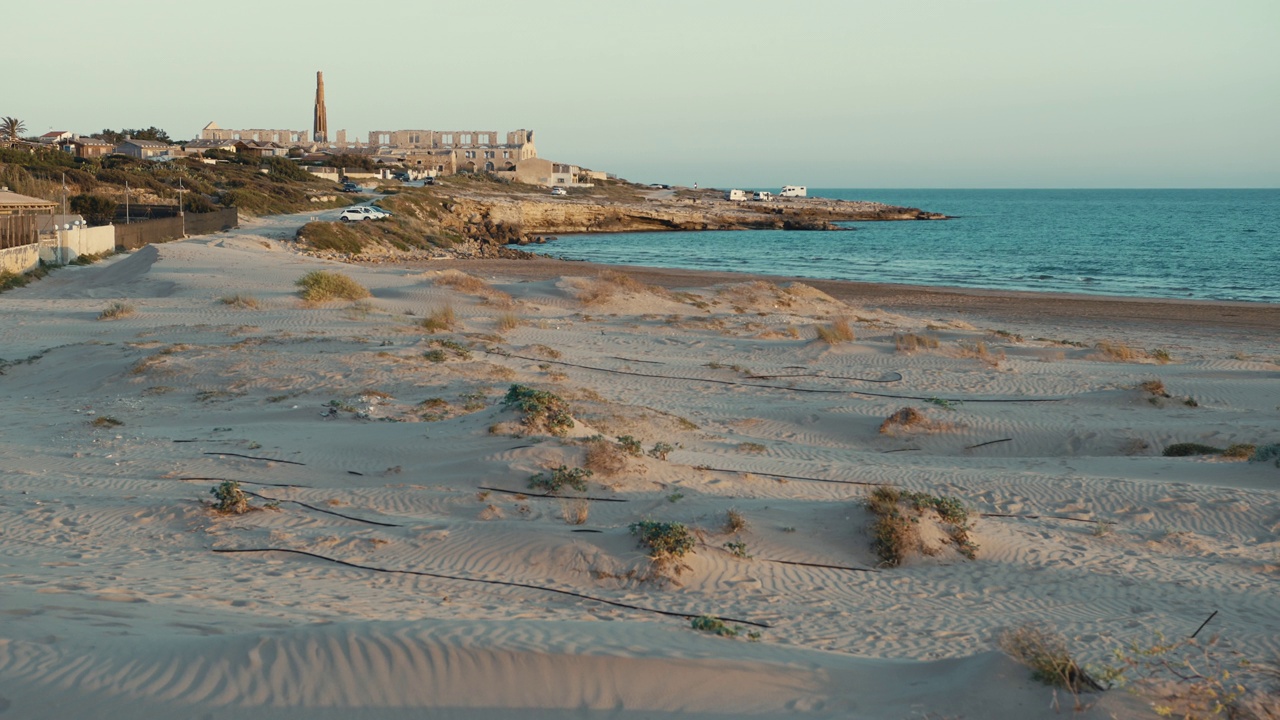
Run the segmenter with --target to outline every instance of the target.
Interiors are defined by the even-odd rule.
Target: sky
[[[630,180],[724,187],[980,188],[1095,187],[1280,187],[1280,0],[468,0],[295,1],[43,0],[28,32],[6,32],[7,71],[0,83],[0,115],[22,118],[31,134],[159,126],[176,139],[193,139],[210,120],[225,128],[286,128],[310,131],[316,70],[324,70],[330,134],[341,128],[364,139],[371,130],[533,130],[540,156],[618,174]]]

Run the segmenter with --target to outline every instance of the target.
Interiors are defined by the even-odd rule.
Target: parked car
[[[343,192],[354,193],[360,192],[361,188],[356,184],[348,181],[349,182],[344,182],[342,188]]]
[[[567,195],[566,189],[562,187],[553,187],[550,192],[551,195],[556,196],[563,196]]]
[[[349,222],[367,220],[374,220],[389,217],[391,214],[371,206],[353,206],[343,210],[338,219],[343,222]]]

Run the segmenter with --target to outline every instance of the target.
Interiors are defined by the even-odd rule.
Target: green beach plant
[[[300,288],[299,295],[305,300],[311,302],[322,302],[335,299],[358,300],[372,296],[369,291],[347,275],[335,272],[316,270],[306,274],[294,283]]]

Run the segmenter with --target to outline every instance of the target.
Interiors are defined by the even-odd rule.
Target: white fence
[[[23,273],[36,268],[41,261],[51,265],[68,264],[81,255],[108,253],[115,251],[115,228],[109,225],[97,227],[82,227],[69,230],[59,230],[54,237],[42,236],[37,243],[24,245],[0,250],[0,271]]]

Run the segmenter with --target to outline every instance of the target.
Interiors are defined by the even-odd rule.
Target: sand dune
[[[1119,644],[1189,636],[1211,612],[1223,662],[1280,657],[1280,471],[1269,463],[1159,455],[1169,443],[1280,443],[1280,351],[1273,337],[1248,338],[1191,322],[1182,334],[1162,325],[1116,323],[1094,336],[1074,328],[959,320],[849,304],[824,291],[756,282],[639,287],[573,263],[577,275],[507,276],[475,272],[493,292],[444,284],[436,267],[350,266],[303,256],[252,227],[248,232],[150,247],[4,293],[0,500],[0,710],[14,717],[333,717],[680,717],[1038,718],[1072,704],[994,648],[998,631],[1030,621],[1057,629],[1083,662],[1104,662]],[[956,498],[970,509],[977,559],[946,551],[886,569],[872,548],[865,498],[876,483]],[[637,438],[643,452],[600,462],[581,501],[530,494],[530,475],[590,464],[588,436]],[[697,533],[683,573],[657,574],[628,527],[641,519],[683,522]],[[567,400],[576,424],[563,439],[528,429],[502,398],[513,382],[552,391]],[[370,300],[304,304],[292,283],[313,269],[339,270],[371,289]],[[210,512],[211,488],[223,480],[239,480],[261,510],[233,517]],[[1145,699],[1117,691],[1086,695],[1082,717],[1140,716]],[[1100,358],[1093,344],[1120,336],[1142,348],[1169,347],[1174,363]],[[815,327],[849,317],[857,339],[832,346],[814,339]],[[692,630],[689,616],[725,616],[741,633],[730,639]],[[448,304],[459,319],[453,331],[427,332],[418,322]],[[906,406],[920,411],[924,422],[880,432],[883,420]],[[932,334],[940,347],[899,352],[894,336]],[[135,309],[117,321],[96,318],[113,300]],[[1268,693],[1265,674],[1243,670],[1251,688]],[[1150,379],[1162,380],[1169,398],[1139,388]],[[746,524],[727,530],[730,509]]]

